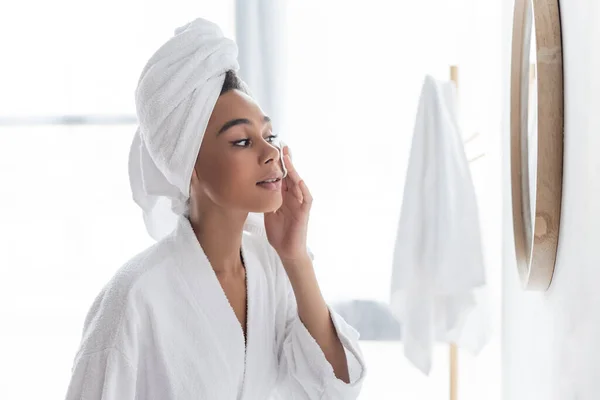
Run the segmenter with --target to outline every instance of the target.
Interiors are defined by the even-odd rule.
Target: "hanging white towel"
[[[478,212],[474,188],[457,120],[455,86],[449,82],[440,82],[427,75],[424,82],[419,103],[407,173],[393,261],[390,307],[401,323],[405,356],[420,370],[428,375],[431,368],[432,351],[435,341],[452,342],[477,354],[487,340],[488,328],[486,312],[477,307],[485,279]]]

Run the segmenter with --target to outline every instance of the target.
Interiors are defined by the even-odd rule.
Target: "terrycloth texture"
[[[211,22],[198,18],[176,29],[174,36],[158,49],[146,64],[139,79],[135,94],[136,110],[139,122],[130,150],[129,167],[130,184],[134,200],[142,209],[147,230],[154,239],[159,240],[175,228],[178,215],[188,215],[190,184],[193,169],[208,122],[221,91],[226,71],[240,69],[237,60],[238,48],[232,40],[225,38],[219,27]]]
[[[187,219],[180,217],[175,231],[125,264],[97,297],[86,319],[81,345],[74,362],[66,400],[185,400],[199,399],[222,400],[295,399],[356,399],[364,378],[365,368],[358,341],[358,333],[331,309],[331,315],[341,341],[346,350],[351,383],[347,384],[336,378],[322,351],[299,318],[293,290],[279,258],[263,236],[247,233],[243,234],[242,251],[245,260],[248,294],[247,345],[240,324]]]
[[[474,188],[456,116],[455,88],[453,84],[439,82],[430,77],[426,77],[421,93],[404,190],[404,195],[394,254],[391,291],[391,310],[401,322],[405,354],[410,361],[426,374],[430,372],[432,349],[435,340],[453,342],[477,353],[486,341],[487,325],[485,312],[470,313],[478,303],[479,290],[485,283],[485,271],[481,243],[479,219]]]

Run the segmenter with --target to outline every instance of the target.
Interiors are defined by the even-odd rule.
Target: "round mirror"
[[[531,33],[535,31],[535,22],[533,18],[533,2],[527,0],[524,21],[523,58],[521,64],[521,79],[523,79],[521,86],[523,101],[520,114],[522,122],[520,130],[522,175],[521,182],[521,201],[523,205],[523,227],[525,235],[525,254],[528,258],[526,264],[531,264],[531,259],[534,239],[535,213],[535,201],[537,166],[537,103],[536,50],[535,35]]]
[[[557,252],[562,187],[563,117],[562,57],[559,10],[557,0],[515,0],[511,77],[511,175],[513,222],[516,256],[520,276],[525,288],[543,290],[547,289],[552,279]]]

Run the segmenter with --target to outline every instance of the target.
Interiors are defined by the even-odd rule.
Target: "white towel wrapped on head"
[[[198,18],[174,30],[175,34],[153,54],[142,71],[135,93],[136,110],[139,122],[130,150],[129,163],[130,184],[134,201],[142,208],[148,233],[157,241],[176,228],[177,216],[188,213],[191,176],[208,122],[222,89],[226,72],[230,70],[237,71],[239,67],[237,59],[238,49],[235,42],[225,37],[219,27],[210,21]],[[259,217],[253,216],[258,226],[262,223]]]

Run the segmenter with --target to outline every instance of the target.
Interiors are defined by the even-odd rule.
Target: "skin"
[[[279,150],[275,145],[271,124],[257,103],[249,96],[239,90],[232,90],[220,96],[210,118],[191,179],[190,200],[190,221],[195,233],[215,272],[246,335],[246,300],[245,269],[241,261],[240,252],[243,226],[249,212],[264,213],[268,240],[280,257],[295,294],[300,319],[319,345],[338,379],[350,383],[345,352],[334,327],[330,314],[317,282],[312,262],[307,252],[306,240],[309,215],[313,197],[293,165],[287,147],[283,150],[288,176],[283,180],[281,191],[265,190],[255,184],[274,172],[281,172],[279,161]],[[231,123],[243,119],[245,123]]]

